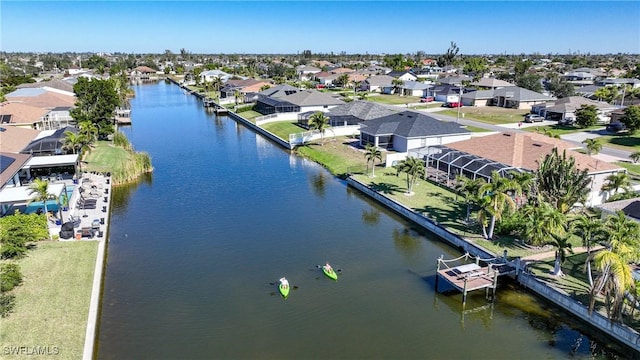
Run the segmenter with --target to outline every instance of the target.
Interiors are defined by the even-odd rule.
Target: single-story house
[[[25,154],[30,154],[36,156],[59,155],[65,154],[67,152],[63,148],[64,144],[64,140],[66,137],[66,132],[78,133],[78,129],[72,126],[68,126],[60,129],[41,131],[39,135],[24,148],[19,152]]]
[[[406,111],[398,113],[392,114],[379,118],[360,123],[361,127],[360,132],[360,144],[363,146],[370,144],[385,149],[391,149],[400,152],[406,152],[413,149],[421,148],[432,145],[447,144],[447,143],[469,139],[471,136],[470,132],[457,123],[441,121],[435,118],[425,114],[412,111]]]
[[[597,101],[580,96],[571,96],[569,97],[561,98],[552,102],[533,105],[532,108],[532,112],[543,116],[548,120],[554,120],[561,121],[569,118],[571,119],[575,119],[575,111],[583,105],[594,105],[598,110],[598,121],[602,123],[610,123],[609,113],[617,109],[617,108],[605,102]]]
[[[447,102],[458,102],[460,97],[461,91],[464,95],[465,89],[458,86],[451,85],[447,84],[441,84],[439,85],[435,85],[427,89],[426,96],[432,96],[436,101]]]
[[[434,86],[420,82],[414,81],[404,81],[403,85],[400,88],[402,95],[409,96],[415,96],[422,97],[427,96],[428,90]]]
[[[465,106],[495,106],[508,108],[525,109],[529,109],[534,105],[544,103],[555,100],[556,98],[542,94],[523,88],[515,86],[511,86],[489,90],[478,90],[474,92],[470,92],[462,95],[462,101]]]
[[[34,129],[42,129],[43,117],[50,111],[45,108],[33,106],[19,102],[5,102],[0,105],[0,123],[3,125],[20,127]]]
[[[621,167],[572,150],[576,148],[574,144],[540,134],[532,133],[518,133],[506,132],[492,135],[476,137],[462,141],[449,143],[445,146],[438,146],[431,148],[424,152],[424,158],[428,165],[447,173],[448,177],[452,179],[461,174],[473,178],[482,177],[489,179],[492,171],[497,171],[503,176],[512,170],[521,172],[525,171],[532,172],[538,169],[539,163],[546,155],[551,153],[553,148],[557,148],[560,153],[566,151],[568,156],[574,157],[576,169],[587,169],[591,180],[591,191],[587,200],[587,205],[594,206],[603,202],[608,194],[602,192],[601,187],[606,181],[607,176],[626,170]]]
[[[280,84],[282,85],[277,85],[264,90],[259,92],[258,95],[273,98],[278,98],[287,96],[295,93],[301,90],[288,84]]]
[[[2,152],[0,154],[0,189],[7,187],[13,187],[21,185],[19,174],[20,171],[32,157],[30,154],[21,154]]]
[[[75,93],[62,90],[46,87],[42,88],[20,88],[10,93],[5,95],[7,102],[18,102],[23,104],[48,110],[62,106],[74,106],[76,101]]]
[[[358,125],[363,122],[382,117],[396,113],[397,112],[390,107],[367,101],[356,100],[345,104],[334,107],[324,114],[329,118],[330,125],[334,127],[341,126]],[[316,112],[306,112],[300,114],[298,117],[298,124],[299,124],[307,129],[309,117]]]
[[[285,96],[275,97],[260,96],[256,103],[255,110],[264,115],[287,112],[312,112],[321,111],[325,112],[336,106],[344,104],[344,101],[335,98],[328,94],[312,90],[304,90],[295,92]]]
[[[640,88],[640,79],[630,78],[609,78],[598,81],[598,84],[604,86],[616,86],[620,87],[624,85],[628,85],[635,89],[636,88]]]
[[[439,83],[445,85],[462,86],[463,82],[468,82],[472,81],[472,77],[462,74],[464,75],[450,76],[449,76],[437,79]]]
[[[374,75],[364,80],[361,84],[361,90],[373,92],[382,92],[384,88],[393,88],[392,82],[395,78],[391,76],[387,75]]]
[[[199,74],[200,80],[202,82],[209,82],[213,81],[214,77],[219,79],[223,82],[227,81],[233,77],[233,75],[232,75],[220,70],[206,70],[208,71],[204,71]]]

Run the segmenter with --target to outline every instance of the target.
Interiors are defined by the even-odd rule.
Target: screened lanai
[[[469,178],[474,179],[481,177],[490,182],[492,172],[495,171],[504,177],[509,171],[525,172],[526,170],[488,159],[461,151],[449,148],[442,145],[436,145],[414,150],[408,155],[423,159],[426,163],[428,170],[435,169],[439,173],[445,175],[447,179],[454,179],[458,175],[463,175]]]

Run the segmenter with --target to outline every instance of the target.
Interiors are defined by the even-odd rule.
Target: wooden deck
[[[463,292],[486,288],[493,288],[494,282],[495,272],[489,269],[489,267],[481,267],[478,265],[472,263],[452,268],[443,269],[438,271],[438,275],[459,291]]]

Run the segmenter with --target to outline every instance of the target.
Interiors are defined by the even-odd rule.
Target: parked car
[[[430,96],[426,96],[428,97],[422,97],[419,101],[423,103],[430,102],[434,101],[434,97]]]
[[[618,132],[625,130],[626,130],[626,127],[624,123],[620,122],[612,122],[606,126],[606,131],[615,133]]]
[[[445,106],[451,108],[455,108],[462,107],[462,103],[458,102],[449,102],[445,104]]]
[[[537,122],[541,122],[545,120],[546,119],[542,116],[537,114],[527,114],[524,119],[524,122],[530,123]]]
[[[566,117],[558,122],[560,123],[558,124],[563,125],[573,125],[575,123],[575,119],[572,117]]]

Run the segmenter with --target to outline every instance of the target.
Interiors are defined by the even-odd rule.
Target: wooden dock
[[[462,292],[463,296],[463,307],[466,303],[467,292],[471,291],[485,289],[487,299],[494,299],[497,286],[497,280],[499,276],[512,273],[514,268],[507,264],[490,264],[486,266],[479,265],[480,259],[476,259],[477,262],[460,265],[453,267],[448,267],[447,262],[464,260],[468,260],[470,254],[466,254],[459,258],[451,260],[443,260],[442,257],[438,258],[438,266],[435,285],[436,291],[438,291],[438,282],[439,278],[443,279],[458,291]],[[491,289],[491,296],[489,293]]]

